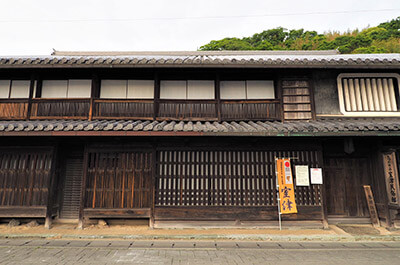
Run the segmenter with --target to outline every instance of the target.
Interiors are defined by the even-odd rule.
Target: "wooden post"
[[[91,90],[90,103],[90,107],[89,109],[88,120],[91,121],[93,116],[94,98],[98,98],[100,90],[100,83],[98,78],[97,75],[93,75],[92,78]]]
[[[56,185],[56,178],[57,173],[56,169],[58,165],[57,164],[57,155],[58,149],[55,145],[52,149],[52,158],[51,171],[48,182],[48,194],[46,212],[45,223],[45,227],[46,229],[50,229],[52,224],[52,220],[53,206],[55,193],[54,192]]]
[[[326,193],[326,179],[323,179],[323,183],[321,186],[321,204],[322,212],[321,210],[322,217],[322,221],[324,229],[328,229],[329,226],[327,218],[328,214],[327,213],[327,207],[326,200],[327,202]],[[321,168],[323,168],[324,163],[323,162],[323,156],[322,147],[322,143],[320,143],[320,144],[317,151],[317,156],[318,166]]]
[[[88,162],[88,150],[86,146],[85,145],[84,154],[84,159],[83,172],[81,190],[81,194],[79,210],[79,216],[78,229],[83,229],[84,227],[84,206],[86,199],[86,184],[87,180]]]
[[[155,189],[156,177],[158,174],[157,159],[157,155],[156,146],[153,146],[152,155],[152,176],[151,187],[152,191],[151,206],[150,215],[149,226],[150,228],[154,228],[154,219],[155,199]]]
[[[313,78],[312,75],[310,79],[310,77],[308,78],[309,86],[309,93],[310,97],[311,109],[312,120],[315,120],[316,118],[315,104],[314,95],[314,85]]]
[[[154,104],[153,108],[154,112],[153,114],[153,118],[155,121],[158,115],[159,109],[160,89],[160,82],[158,73],[156,72],[154,76],[154,99],[153,104]]]
[[[221,106],[220,89],[220,76],[221,75],[217,74],[215,80],[215,98],[217,106],[216,107],[216,113],[218,121],[221,121]]]
[[[277,82],[273,82],[277,84],[276,90],[277,94],[276,94],[280,102],[280,109],[278,110],[280,114],[280,119],[283,123],[284,119],[283,103],[283,99],[282,92],[283,94],[282,81],[282,77],[280,76],[277,77]]]
[[[31,114],[32,102],[32,98],[34,97],[33,93],[34,93],[35,80],[35,76],[33,75],[31,76],[29,92],[28,105],[27,114],[25,118],[28,119],[30,119]]]

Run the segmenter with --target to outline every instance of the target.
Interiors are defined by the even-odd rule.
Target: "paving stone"
[[[175,243],[172,241],[154,241],[152,247],[153,248],[172,248],[172,245]]]
[[[282,249],[277,243],[273,242],[257,242],[257,244],[260,248],[265,249]]]
[[[393,248],[400,248],[400,242],[382,242],[383,245]]]
[[[119,248],[129,248],[133,243],[133,241],[110,241],[110,247]]]
[[[239,246],[239,248],[257,249],[261,248],[257,245],[257,242],[253,242],[249,241],[250,242],[237,242],[237,243]]]
[[[84,240],[72,240],[67,242],[69,243],[64,246],[68,247],[85,247],[91,245],[89,244],[93,242],[94,241]]]
[[[301,249],[305,248],[299,243],[297,242],[280,242],[278,243],[281,248],[286,249]]]
[[[208,248],[215,249],[216,247],[216,242],[214,241],[199,241],[195,242],[195,248],[197,249],[204,248]]]
[[[57,247],[61,247],[66,246],[72,241],[60,240],[51,240],[47,246]]]
[[[128,248],[151,248],[153,245],[153,241],[134,241],[132,245]]]
[[[93,241],[89,242],[88,248],[89,247],[107,247],[111,246],[112,242],[111,241],[97,240],[98,241]]]
[[[216,244],[216,248],[238,248],[238,244],[236,242],[226,241],[220,241],[222,242],[217,242]]]
[[[173,242],[174,244],[173,248],[187,248],[192,249],[190,248],[195,248],[195,242],[187,241],[177,241]]]
[[[44,246],[49,244],[51,242],[48,240],[33,240],[24,245],[29,246]]]
[[[22,246],[27,244],[31,241],[33,240],[25,239],[9,239],[11,240],[7,242],[8,247],[9,246]]]

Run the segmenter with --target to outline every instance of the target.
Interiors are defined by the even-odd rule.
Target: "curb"
[[[68,234],[64,235],[54,234],[0,234],[0,239],[48,239],[52,240],[57,239],[86,239],[95,240],[100,239],[143,240],[229,240],[252,241],[324,241],[341,242],[370,241],[400,241],[400,236],[391,236],[393,235],[385,236],[367,236],[359,235],[361,236],[341,235],[339,236],[335,235],[329,235],[323,236],[319,235],[313,236],[287,236],[242,234],[238,235],[233,234],[229,235],[154,235],[74,235]]]

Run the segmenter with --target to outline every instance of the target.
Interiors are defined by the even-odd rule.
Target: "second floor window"
[[[182,99],[186,100],[205,99],[203,100],[211,99],[211,100],[215,98],[214,81],[212,80],[162,80],[160,83],[160,99]]]
[[[341,111],[344,115],[365,116],[378,114],[379,116],[384,115],[398,115],[399,107],[399,83],[400,77],[398,74],[390,73],[353,73],[349,74],[340,74],[338,77],[338,92]]]
[[[91,80],[71,79],[67,80],[42,80],[41,98],[89,98],[91,94]]]
[[[100,94],[100,98],[125,99],[154,99],[154,80],[102,80],[101,83]]]
[[[259,99],[274,99],[275,97],[274,86],[273,81],[269,80],[246,80],[244,81],[221,81],[220,85],[220,89],[221,99],[240,99],[244,100]]]
[[[29,96],[30,80],[0,80],[0,98],[4,99],[13,98],[28,98]]]

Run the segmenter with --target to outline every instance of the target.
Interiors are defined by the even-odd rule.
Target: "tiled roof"
[[[54,56],[25,56],[0,57],[0,68],[21,67],[202,67],[283,67],[300,67],[305,68],[309,67],[342,68],[385,68],[389,67],[394,68],[400,68],[400,54],[339,54],[335,51],[196,51],[194,52],[81,52],[55,52]]]
[[[256,136],[328,136],[351,135],[400,135],[400,119],[391,119],[332,119],[309,121],[288,121],[284,122],[274,121],[207,122],[173,121],[152,121],[130,120],[95,120],[91,121],[71,120],[15,121],[0,121],[0,135],[189,135]]]

